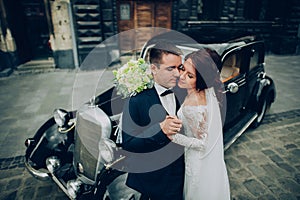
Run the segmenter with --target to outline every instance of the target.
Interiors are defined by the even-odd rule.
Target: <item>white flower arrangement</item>
[[[146,63],[144,59],[140,58],[137,60],[131,60],[117,70],[113,70],[113,73],[115,77],[117,92],[117,94],[120,94],[125,98],[132,96],[134,96],[138,93],[148,88],[152,88],[154,83],[152,73],[151,75],[150,65]]]

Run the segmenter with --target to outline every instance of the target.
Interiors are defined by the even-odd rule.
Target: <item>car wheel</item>
[[[253,128],[257,128],[262,122],[264,118],[268,108],[269,107],[268,102],[268,98],[265,98],[262,103],[259,110],[258,115],[254,122],[252,123],[251,127]]]

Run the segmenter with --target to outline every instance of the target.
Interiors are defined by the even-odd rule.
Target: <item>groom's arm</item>
[[[123,141],[122,144],[124,149],[128,151],[141,153],[145,152],[149,152],[157,150],[161,148],[170,142],[170,140],[163,132],[160,126],[160,121],[157,119],[160,114],[158,113],[154,113],[157,114],[155,118],[149,119],[149,110],[145,104],[141,99],[136,98],[132,98],[125,104],[122,119],[122,137]],[[149,124],[145,126],[145,122]]]

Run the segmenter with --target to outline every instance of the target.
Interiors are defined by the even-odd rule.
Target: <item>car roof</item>
[[[246,31],[235,30],[229,29],[212,29],[208,30],[194,29],[188,29],[190,30],[186,30],[180,31],[180,32],[192,38],[199,43],[205,44],[214,43],[225,43],[234,41],[243,39],[245,42],[249,42],[255,40],[257,36],[255,36],[250,33]]]
[[[216,31],[213,33],[209,34],[199,30],[189,30],[187,31],[180,31],[182,32],[172,31],[166,32],[153,37],[144,45],[144,49],[148,48],[159,42],[163,41],[170,42],[178,46],[185,47],[198,48],[196,49],[203,48],[209,48],[214,50],[220,55],[222,55],[228,50],[248,43],[257,40],[256,36],[251,35],[245,32],[240,32],[238,33],[233,31],[231,34],[225,32],[221,33]]]

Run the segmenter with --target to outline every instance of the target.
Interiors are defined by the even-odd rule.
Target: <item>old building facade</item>
[[[143,27],[160,27],[179,31],[188,30],[206,31],[213,32],[225,30],[240,31],[247,31],[259,35],[266,40],[268,51],[281,54],[292,54],[299,53],[300,28],[300,2],[296,0],[172,0],[156,0],[152,1],[144,0],[0,0],[0,71],[6,71],[31,60],[39,60],[53,58],[56,68],[74,68],[79,67],[89,52],[99,44],[111,36],[126,30]],[[140,39],[142,43],[145,35],[141,33]]]

